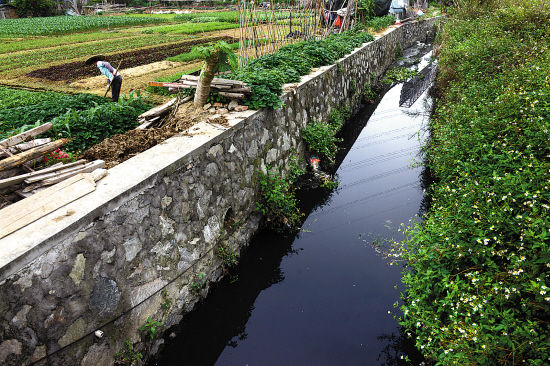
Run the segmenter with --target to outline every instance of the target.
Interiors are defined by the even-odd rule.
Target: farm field
[[[103,95],[106,87],[105,79],[94,66],[86,66],[84,60],[95,54],[102,54],[116,67],[121,60],[120,68],[123,79],[121,94],[127,94],[134,90],[146,88],[148,81],[184,72],[196,68],[197,60],[179,61],[166,61],[167,58],[190,52],[194,46],[222,40],[232,43],[238,42],[238,16],[236,11],[192,13],[190,14],[140,14],[117,16],[58,17],[0,20],[0,85],[72,93],[82,92]],[[152,101],[159,102],[166,97],[152,96]]]

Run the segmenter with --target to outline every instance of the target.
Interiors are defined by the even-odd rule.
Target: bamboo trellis
[[[304,40],[319,39],[325,38],[332,33],[340,32],[350,28],[354,21],[354,11],[356,0],[347,0],[348,10],[341,18],[341,27],[336,27],[333,21],[325,22],[325,0],[310,0],[298,2],[294,0],[278,3],[272,1],[259,3],[248,0],[238,0],[238,8],[240,19],[240,40],[239,53],[241,57],[241,65],[246,64],[249,60],[274,52],[285,45]]]

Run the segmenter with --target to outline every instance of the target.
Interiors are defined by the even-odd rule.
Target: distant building
[[[1,1],[0,3],[0,19],[18,18],[16,11],[14,6],[5,4],[1,4]]]

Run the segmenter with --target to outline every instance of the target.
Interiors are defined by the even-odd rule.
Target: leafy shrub
[[[37,109],[37,115],[32,115],[32,109],[27,110],[23,107],[17,107],[13,109],[18,111],[22,108],[34,119],[39,116],[48,117],[33,123],[27,119],[29,123],[2,135],[3,136],[20,133],[46,122],[52,122],[53,127],[42,135],[54,139],[62,137],[72,138],[70,142],[64,146],[68,151],[73,152],[86,149],[115,134],[123,133],[137,125],[137,116],[152,107],[146,103],[139,97],[122,98],[116,103],[108,103],[98,104],[93,101],[90,103],[87,95],[82,94],[73,99],[75,109],[70,108],[62,104],[63,108],[53,105],[53,101],[48,101],[46,109]],[[21,114],[24,118],[27,114]],[[83,96],[84,101],[80,100]]]
[[[272,170],[267,166],[267,172],[260,175],[260,192],[262,199],[257,204],[257,208],[265,215],[267,220],[275,230],[282,232],[296,230],[299,226],[303,214],[299,210],[291,180],[282,176],[281,171]]]
[[[242,81],[251,86],[252,94],[246,104],[256,109],[267,107],[274,108],[280,106],[281,102],[279,96],[282,92],[282,87],[285,83],[296,82],[300,80],[300,76],[308,73],[313,68],[331,64],[365,42],[375,39],[369,34],[355,30],[351,30],[338,34],[334,34],[322,40],[304,41],[283,47],[276,53],[262,56],[252,61],[228,77]]]
[[[306,143],[310,151],[313,152],[330,161],[334,161],[338,149],[336,144],[339,140],[335,137],[335,133],[329,124],[321,122],[314,122],[307,125],[306,127],[302,132],[302,137]]]
[[[406,247],[399,253],[409,264],[402,277],[407,287],[400,306],[403,312],[402,324],[417,335],[417,345],[425,355],[444,365],[480,365],[547,364],[550,354],[548,315],[550,311],[550,179],[549,143],[550,117],[550,5],[547,1],[507,1],[473,18],[471,12],[458,13],[445,24],[441,39],[440,73],[437,80],[441,96],[431,123],[432,140],[427,155],[429,167],[435,176],[431,208],[422,224],[411,225],[407,231]]]
[[[351,116],[351,112],[348,106],[344,106],[344,107],[331,110],[328,120],[328,124],[335,133],[339,131],[343,125]]]
[[[233,250],[228,243],[224,241],[220,244],[216,250],[217,257],[221,259],[223,264],[224,269],[227,270],[235,266],[238,262],[239,257],[239,253]]]

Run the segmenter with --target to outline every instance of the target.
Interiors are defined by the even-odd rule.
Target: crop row
[[[196,45],[222,40],[230,42],[235,42],[236,40],[230,37],[211,37],[213,38],[191,40],[186,42],[177,43],[144,49],[124,52],[108,56],[108,60],[114,63],[117,60],[124,60],[123,67],[127,68],[139,66],[154,62],[161,61],[184,52],[188,52]],[[26,75],[31,77],[48,79],[53,81],[68,80],[74,80],[80,78],[99,75],[96,66],[88,66],[82,61],[76,61],[41,69],[35,70]]]
[[[18,53],[13,55],[9,54],[0,57],[0,72],[13,70],[19,68],[39,65],[56,61],[69,60],[98,53],[110,53],[166,43],[181,41],[182,37],[178,36],[158,35],[142,35],[122,39],[111,39],[77,45],[67,45],[44,50],[35,50]]]
[[[79,17],[69,16],[57,16],[55,17],[43,17],[29,18],[7,19],[0,21],[0,35],[7,36],[23,36],[36,35],[34,36],[61,34],[98,29],[106,29],[118,27],[138,25],[153,24],[167,21],[167,19],[151,17],[109,16],[83,16]]]
[[[49,47],[56,47],[70,44],[74,46],[79,43],[104,40],[109,39],[136,36],[132,33],[116,33],[104,31],[99,31],[95,32],[81,33],[51,37],[46,37],[34,38],[9,42],[10,39],[2,39],[2,43],[0,43],[0,54],[29,50],[34,50]]]
[[[143,30],[142,33],[151,34],[151,33],[168,34],[191,34],[211,32],[211,31],[229,29],[238,27],[235,23],[219,22],[211,22],[209,23],[188,23],[169,25],[154,27],[150,27]]]

